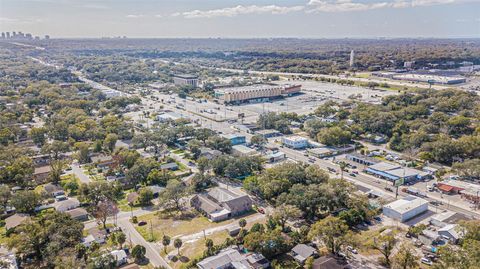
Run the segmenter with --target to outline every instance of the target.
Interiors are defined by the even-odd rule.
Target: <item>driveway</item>
[[[83,169],[79,166],[75,164],[72,164],[71,167],[72,167],[72,171],[69,172],[72,173],[78,178],[79,178],[80,182],[85,183],[87,184],[91,182],[91,181],[90,177],[86,174],[84,173]]]

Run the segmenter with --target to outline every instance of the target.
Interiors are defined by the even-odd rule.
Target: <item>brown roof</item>
[[[34,176],[35,175],[41,174],[48,173],[51,171],[51,167],[49,166],[41,166],[43,167],[39,167],[35,168],[34,172]]]
[[[31,217],[27,214],[25,214],[17,213],[5,219],[5,226],[7,230],[14,228],[21,224],[25,221],[29,219]]]
[[[65,212],[65,213],[70,215],[72,218],[76,218],[82,216],[88,215],[87,211],[85,209],[81,208],[74,208],[76,209],[69,210]]]
[[[315,260],[313,266],[314,269],[340,269],[351,268],[351,267],[346,260],[339,258],[336,257],[332,255],[326,255],[328,256],[323,256]]]

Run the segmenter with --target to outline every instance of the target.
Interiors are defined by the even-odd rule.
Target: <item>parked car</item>
[[[430,259],[423,257],[421,260],[421,262],[427,265],[432,265],[433,263]]]
[[[354,248],[350,246],[347,246],[347,250],[354,254],[358,254],[358,251]]]

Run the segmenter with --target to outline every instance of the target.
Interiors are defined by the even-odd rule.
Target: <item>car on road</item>
[[[349,175],[353,177],[354,177],[358,176],[354,173],[350,173]]]
[[[138,224],[138,226],[144,226],[148,223],[145,221],[140,221]]]
[[[393,189],[389,187],[386,187],[384,188],[386,191],[393,192]]]
[[[264,214],[265,214],[265,210],[261,207],[258,207],[257,210],[259,213]]]

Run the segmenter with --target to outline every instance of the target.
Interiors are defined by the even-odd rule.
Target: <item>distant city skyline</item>
[[[0,0],[0,32],[30,32],[40,36],[49,35],[53,37],[108,37],[119,36],[152,38],[157,37],[190,37],[195,38],[214,37],[237,38],[286,37],[315,38],[368,38],[387,37],[480,38],[480,0],[276,0],[239,1],[223,0],[60,0]]]

